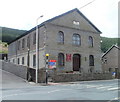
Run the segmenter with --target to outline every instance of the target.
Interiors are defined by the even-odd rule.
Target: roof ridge
[[[120,50],[120,48],[114,44],[101,56],[103,57],[114,47],[115,47]]]

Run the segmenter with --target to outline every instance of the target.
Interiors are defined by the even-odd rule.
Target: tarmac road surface
[[[118,100],[119,98],[120,87],[118,85],[118,79],[110,80],[106,80],[88,81],[75,82],[63,83],[49,83],[49,85],[45,86],[46,85],[42,84],[29,83],[19,77],[16,76],[8,72],[7,72],[0,70],[1,73],[2,71],[2,81],[0,81],[0,84],[2,84],[2,89],[1,87],[0,91],[2,91],[2,96],[0,96],[0,99],[3,100],[110,100],[107,102],[112,102],[112,100]]]

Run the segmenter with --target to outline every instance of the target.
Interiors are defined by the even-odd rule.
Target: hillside
[[[120,38],[113,38],[101,37],[102,43],[101,44],[101,48],[102,52],[104,52],[108,50],[113,44],[118,44],[119,47],[120,45]]]
[[[3,43],[0,39],[0,53],[8,53],[8,44],[4,42]]]
[[[2,40],[2,42],[7,42],[8,43],[15,39],[15,38],[19,36],[25,32],[27,31],[23,30],[20,30],[11,28],[1,27],[0,28],[1,30],[2,28],[2,32],[0,32],[0,38],[3,38],[1,39],[0,40]]]

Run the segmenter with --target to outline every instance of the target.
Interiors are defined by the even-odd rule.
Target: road
[[[63,83],[48,83],[50,84],[46,86],[39,84],[29,83],[22,79],[10,73],[3,71],[2,72],[2,80],[3,80],[2,84],[3,86],[1,90],[2,91],[2,95],[1,99],[4,100],[112,100],[108,102],[110,102],[113,100],[118,100],[118,92],[120,92],[120,90],[118,90],[120,87],[118,87],[118,81],[117,79],[111,80],[106,80],[88,81],[75,82]]]

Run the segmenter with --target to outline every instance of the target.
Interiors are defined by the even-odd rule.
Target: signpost
[[[48,83],[48,68],[52,69],[55,68],[56,68],[56,60],[48,60],[49,58],[48,59],[49,55],[50,54],[46,54],[46,86]]]
[[[46,54],[46,85],[48,82],[48,73],[47,75],[48,69],[48,60],[49,54]]]

